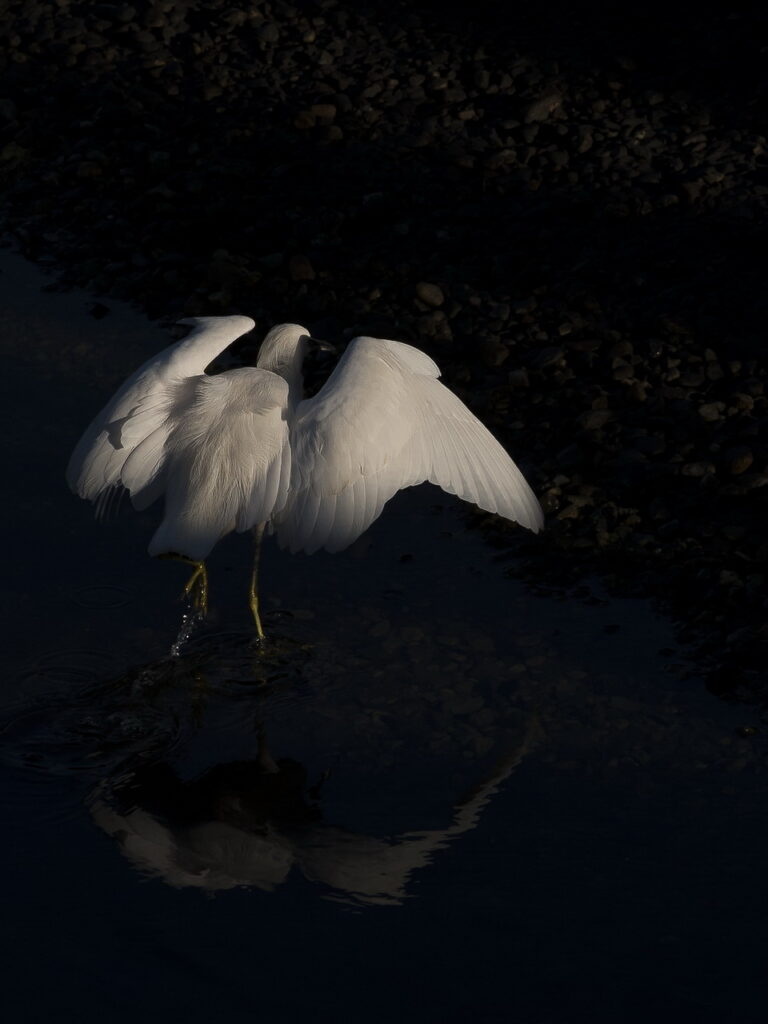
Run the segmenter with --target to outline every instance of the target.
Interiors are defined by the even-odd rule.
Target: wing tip
[[[544,530],[545,524],[545,518],[543,510],[540,503],[533,492],[531,491],[529,497],[528,511],[527,521],[520,523],[536,535]]]
[[[175,321],[177,325],[202,328],[222,326],[227,325],[233,329],[239,329],[238,337],[254,329],[256,325],[255,320],[245,315],[235,314],[226,316],[208,316],[186,317]]]
[[[524,495],[522,507],[518,506],[514,511],[513,515],[507,516],[524,528],[537,535],[543,531],[545,526],[545,519],[543,511],[539,502],[531,490],[528,494]]]
[[[539,513],[535,518],[532,524],[523,523],[523,525],[536,535],[540,534],[545,529],[545,523],[543,513]]]

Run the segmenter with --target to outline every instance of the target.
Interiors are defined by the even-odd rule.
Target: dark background
[[[157,318],[239,311],[256,317],[260,329],[286,318],[341,338],[361,331],[417,341],[437,358],[447,378],[513,449],[551,513],[546,537],[533,553],[536,579],[596,569],[637,591],[663,594],[689,624],[707,620],[699,636],[719,691],[755,693],[764,659],[765,371],[765,15],[749,9],[680,11],[672,5],[497,4],[483,1],[469,5],[430,3],[7,3],[2,10],[2,180],[6,229],[26,254],[99,293],[132,299]],[[416,295],[420,281],[439,285],[433,306]]]
[[[455,1023],[764,1019],[764,766],[766,497],[768,441],[765,386],[766,18],[762,11],[545,4],[333,3],[5,3],[0,9],[0,175],[4,240],[49,272],[51,295],[4,263],[3,389],[10,489],[3,581],[8,639],[2,721],[8,892],[2,924],[9,1019],[108,1020],[416,1020]],[[153,512],[96,527],[61,480],[68,452],[90,416],[133,367],[169,340],[165,326],[181,315],[251,314],[259,334],[279,320],[298,321],[333,341],[366,332],[413,341],[437,359],[446,380],[506,444],[547,508],[547,530],[536,539],[478,512],[465,518],[439,495],[402,494],[353,553],[299,560],[265,550],[268,623],[277,640],[260,662],[250,647],[238,537],[216,552],[211,626],[180,660],[167,657],[180,620],[173,568],[144,558]],[[275,755],[304,766],[312,783],[333,767],[317,813],[330,831],[382,839],[450,824],[452,808],[512,755],[519,764],[467,832],[410,879],[404,905],[362,909],[297,869],[279,892],[176,888],[134,870],[88,812],[99,799],[125,813],[132,799],[178,826],[158,793],[133,786],[142,766],[169,766],[187,783],[254,757],[252,719],[264,720]],[[119,300],[127,300],[161,324],[132,321]],[[674,629],[648,612],[648,596],[673,615]],[[199,822],[228,820],[206,803]]]

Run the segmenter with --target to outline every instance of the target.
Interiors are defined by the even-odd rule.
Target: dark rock
[[[546,346],[535,353],[529,361],[530,366],[537,369],[543,369],[549,367],[562,361],[564,357],[564,350],[562,346]]]
[[[416,285],[416,294],[418,298],[428,306],[439,307],[443,305],[445,298],[443,291],[438,285],[426,282],[421,282]]]
[[[297,282],[302,281],[310,281],[316,279],[316,273],[308,257],[302,254],[293,254],[288,261],[288,271],[290,279]]]
[[[750,469],[754,461],[754,456],[752,450],[746,447],[732,448],[726,454],[725,459],[728,471],[733,475],[740,475]]]
[[[706,403],[700,406],[698,410],[700,416],[705,420],[709,422],[713,422],[722,418],[722,415],[726,407],[724,402],[718,401],[710,403]]]
[[[594,409],[583,413],[578,418],[578,423],[584,429],[590,431],[596,431],[601,429],[609,422],[613,419],[614,413],[607,409]]]
[[[524,120],[526,124],[530,124],[534,122],[540,122],[545,120],[562,105],[562,97],[556,93],[549,93],[530,103],[526,108],[524,114]]]
[[[17,112],[17,106],[13,101],[7,98],[0,98],[0,118],[7,122],[12,122],[16,120]]]
[[[96,302],[88,304],[88,312],[95,319],[100,320],[110,314],[110,308],[102,303]]]
[[[267,22],[258,29],[258,36],[261,42],[270,45],[274,45],[279,41],[280,35],[280,31],[277,25],[271,22]]]
[[[705,461],[683,463],[680,471],[683,476],[700,478],[715,473],[715,467],[713,463]]]
[[[511,388],[528,388],[530,384],[527,371],[523,368],[509,371],[507,380]]]

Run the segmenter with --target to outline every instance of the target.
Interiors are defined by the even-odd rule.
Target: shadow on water
[[[388,835],[367,834],[325,820],[325,790],[332,791],[336,773],[350,775],[358,792],[345,811],[356,818],[354,804],[364,801],[363,818],[382,815],[379,794],[388,781],[378,758],[355,756],[352,762],[339,747],[329,755],[321,733],[318,744],[307,743],[315,702],[300,669],[306,657],[294,647],[286,657],[273,649],[266,656],[231,636],[223,650],[195,655],[139,671],[132,686],[141,693],[142,701],[171,687],[186,690],[191,731],[202,730],[187,737],[187,757],[199,762],[200,748],[222,750],[222,736],[247,756],[214,764],[188,779],[166,749],[157,760],[140,751],[137,765],[123,764],[99,784],[88,800],[95,823],[115,839],[126,857],[141,871],[176,887],[191,887],[212,891],[248,886],[268,893],[285,883],[295,868],[324,895],[357,905],[393,905],[403,901],[411,874],[430,863],[433,854],[476,825],[481,811],[530,746],[531,736],[522,719],[486,732],[489,753],[522,725],[519,749],[502,757],[450,811],[450,802],[442,809],[446,827]],[[412,806],[400,806],[400,822],[440,816],[439,793],[422,792],[421,767],[431,767],[434,779],[457,776],[449,758],[402,748],[395,713],[387,727],[389,745],[400,748],[401,768],[418,781]],[[277,732],[298,734],[303,757],[315,765],[313,776],[305,765],[291,757],[273,756],[267,737],[270,718],[279,721]],[[461,774],[476,775],[487,758],[473,757]],[[414,738],[423,737],[429,722],[416,723]],[[343,697],[340,714],[356,713]],[[381,730],[367,730],[371,739]]]
[[[539,729],[535,713],[500,691],[504,680],[483,677],[503,670],[490,635],[476,634],[467,649],[451,630],[430,639],[418,622],[403,627],[365,606],[352,621],[346,645],[324,639],[324,629],[300,614],[289,634],[290,612],[272,616],[276,630],[262,647],[247,633],[195,633],[176,654],[104,682],[87,682],[102,666],[93,652],[70,651],[65,659],[43,656],[27,671],[27,687],[37,692],[34,708],[25,700],[10,711],[4,724],[6,763],[48,779],[71,772],[96,783],[85,798],[96,824],[112,836],[133,866],[176,887],[189,886],[212,891],[250,886],[271,893],[296,868],[324,894],[359,905],[396,905],[406,896],[409,877],[431,861],[433,854],[475,826],[483,809],[535,742]],[[271,734],[297,758],[272,754]],[[44,693],[54,678],[67,689]],[[520,679],[526,670],[520,660],[511,669]]]
[[[194,631],[177,653],[93,684],[103,666],[96,653],[71,649],[65,658],[42,655],[27,672],[26,689],[36,695],[33,708],[26,697],[5,717],[5,756],[16,767],[52,781],[63,774],[78,775],[80,799],[135,869],[172,886],[216,891],[243,887],[274,893],[296,872],[315,884],[315,893],[360,906],[393,905],[414,894],[413,878],[435,855],[477,825],[484,809],[525,757],[612,781],[662,764],[693,779],[697,771],[741,769],[758,761],[753,741],[723,748],[723,733],[703,716],[707,699],[686,684],[681,664],[663,665],[673,652],[643,649],[648,639],[661,644],[666,634],[640,601],[613,605],[586,588],[563,599],[532,597],[494,568],[477,536],[432,531],[435,519],[459,522],[456,511],[435,509],[412,495],[392,510],[414,524],[425,567],[387,608],[327,596],[320,616],[307,609],[278,609],[270,614],[270,639],[261,647],[248,632]],[[482,589],[460,620],[451,577],[470,568]],[[363,601],[387,560],[364,551],[357,558],[376,563],[368,573],[357,570],[347,584]],[[436,575],[442,602],[436,607],[429,576]],[[80,805],[63,806],[58,813],[78,814]],[[447,569],[441,547],[455,555]],[[370,547],[388,549],[386,536]]]
[[[609,601],[596,585],[536,596],[507,574],[508,562],[485,544],[458,504],[427,488],[402,493],[364,537],[345,554],[289,557],[266,545],[262,569],[268,643],[254,643],[246,601],[249,544],[230,537],[212,558],[210,621],[171,653],[185,611],[177,599],[185,570],[145,558],[155,516],[126,514],[97,527],[88,508],[66,494],[61,471],[78,432],[114,383],[165,338],[125,311],[94,323],[77,292],[30,305],[36,278],[4,257],[11,330],[17,332],[3,399],[22,427],[7,452],[21,507],[5,557],[6,683],[0,717],[7,843],[1,852],[10,886],[2,926],[18,1020],[39,1020],[55,1006],[69,1008],[61,1020],[208,1019],[214,1010],[239,1020],[338,1019],[351,999],[364,1006],[367,1021],[390,1020],[408,1001],[410,1020],[561,1021],[594,1006],[596,985],[613,1019],[640,1020],[664,1007],[687,1011],[748,1005],[765,931],[753,897],[764,844],[764,740],[744,710],[711,697],[672,641],[672,629],[639,600]],[[633,1012],[621,1011],[641,960],[656,980]],[[36,374],[37,406],[30,406],[17,386],[20,374]],[[739,928],[750,938],[735,959],[721,939]],[[50,990],[33,984],[31,972],[55,979]],[[516,964],[515,992],[509,993],[509,963]],[[143,983],[125,990],[126,970]],[[704,990],[693,980],[708,971]]]

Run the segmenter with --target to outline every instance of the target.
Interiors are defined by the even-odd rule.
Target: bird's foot
[[[208,605],[208,584],[207,571],[204,562],[194,563],[194,570],[183,591],[183,597],[191,602],[202,618],[207,617]]]
[[[252,588],[249,603],[256,629],[258,641],[263,641],[265,636],[259,610],[259,603],[258,598]]]

